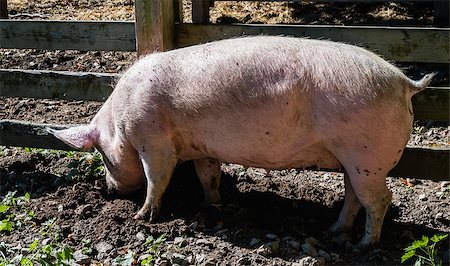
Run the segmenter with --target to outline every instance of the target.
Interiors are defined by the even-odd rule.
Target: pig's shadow
[[[336,220],[343,205],[343,200],[335,202],[333,206],[328,207],[323,204],[302,199],[301,200],[285,198],[275,193],[252,191],[243,193],[237,190],[235,177],[222,173],[220,190],[223,204],[220,208],[208,207],[203,204],[203,193],[192,163],[188,162],[179,166],[175,172],[170,185],[163,198],[160,223],[178,218],[184,219],[190,224],[195,221],[200,225],[196,230],[212,235],[218,235],[235,245],[248,248],[256,248],[249,245],[252,238],[258,238],[264,241],[267,233],[275,234],[281,238],[285,236],[290,236],[302,241],[306,237],[312,236],[324,242],[328,241],[322,237],[322,233]],[[400,215],[397,207],[391,206],[385,218],[381,240],[381,247],[386,250],[394,250],[395,256],[401,257],[402,249],[413,240],[401,236],[405,230],[411,231],[416,239],[423,235],[431,235],[444,232],[429,229],[424,226],[412,224],[407,224],[395,221]],[[354,244],[359,241],[364,231],[365,211],[360,211],[350,235]],[[224,237],[220,233],[221,229],[227,229]],[[340,248],[335,246],[331,248]]]

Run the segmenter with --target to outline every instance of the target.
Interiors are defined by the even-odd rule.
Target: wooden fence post
[[[212,2],[209,0],[192,0],[192,22],[195,23],[209,23],[209,9],[211,5]]]
[[[183,23],[184,14],[183,13],[183,1],[181,0],[173,0],[174,10],[174,14],[175,16],[174,21],[179,23]]]
[[[7,0],[0,0],[0,19],[7,19],[8,17]]]
[[[174,44],[174,2],[166,0],[135,0],[135,13],[136,21],[135,26],[137,51],[139,55],[150,53],[157,51],[165,51],[173,48]]]
[[[448,27],[450,24],[450,15],[449,17],[450,9],[450,0],[435,0],[434,3],[434,20],[435,20],[434,24],[438,26],[444,27]]]

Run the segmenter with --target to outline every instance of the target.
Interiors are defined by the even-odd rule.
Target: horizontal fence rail
[[[413,177],[420,178],[425,178],[435,180],[445,180],[449,179],[449,167],[450,163],[448,150],[442,150],[426,148],[421,148],[407,147],[401,159],[398,164],[389,174],[391,176]],[[0,145],[8,146],[40,148],[70,150],[76,150],[46,132],[45,127],[60,129],[70,127],[70,125],[60,125],[42,124],[11,120],[0,120]]]
[[[381,55],[387,59],[402,62],[415,62],[446,63],[450,62],[449,52],[450,42],[450,29],[434,28],[392,27],[362,26],[336,26],[314,25],[264,25],[248,24],[214,25],[180,24],[175,28],[176,38],[176,47],[182,47],[210,41],[235,37],[245,35],[283,35],[299,37],[309,37],[315,39],[326,39],[360,45]]]
[[[324,39],[361,45],[383,56],[387,59],[402,62],[417,62],[450,63],[449,49],[450,37],[450,28],[400,27],[356,26],[304,25],[265,25],[257,24],[206,25],[192,24],[175,24],[175,47],[183,47],[205,42],[246,35],[283,35]],[[41,21],[19,20],[0,20],[0,48],[41,49],[60,50],[64,49],[85,50],[109,50],[136,51],[135,41],[134,22],[97,22],[75,21]]]
[[[5,97],[15,97],[38,98],[44,99],[47,98],[54,98],[68,100],[105,101],[113,90],[113,85],[120,76],[119,74],[94,73],[90,72],[74,72],[58,71],[36,70],[8,69],[0,69],[0,96]]]
[[[0,20],[0,48],[23,49],[72,50],[79,50],[83,51],[98,50],[135,51],[135,39],[134,22],[116,22],[82,21],[26,20],[6,20]]]
[[[0,69],[0,96],[5,97],[47,98],[54,98],[68,100],[81,100],[104,101],[113,90],[113,84],[120,78],[120,74],[108,74],[102,73],[80,72],[48,71],[36,70],[6,69]],[[432,120],[445,121],[449,120],[449,111],[450,87],[430,87],[413,97],[413,104],[416,119],[423,120]]]

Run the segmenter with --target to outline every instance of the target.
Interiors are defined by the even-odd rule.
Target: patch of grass
[[[98,179],[104,176],[105,172],[101,154],[97,151],[92,153],[78,152],[66,155],[72,159],[67,167],[71,169],[67,176],[70,181],[86,181]]]
[[[414,257],[416,257],[415,266],[419,266],[423,265],[432,266],[442,265],[442,260],[437,257],[437,245],[442,241],[448,237],[448,234],[443,234],[441,235],[434,235],[430,238],[426,236],[422,236],[421,240],[416,240],[410,245],[404,249],[405,253],[401,258],[401,263],[403,263],[407,260]]]
[[[73,249],[68,246],[63,244],[62,241],[59,229],[55,227],[55,219],[51,219],[42,224],[40,229],[41,237],[40,239],[36,239],[26,248],[22,248],[20,244],[15,247],[4,243],[0,243],[0,266],[19,265],[23,266],[44,265],[74,265],[73,255],[74,253]]]
[[[16,191],[12,192],[8,192],[5,196],[0,203],[0,234],[8,233],[12,232],[15,228],[21,228],[25,224],[30,222],[34,216],[34,212],[26,210],[25,205],[29,202],[30,194],[28,193],[22,196],[16,196]]]
[[[162,235],[155,239],[153,236],[149,236],[144,244],[147,248],[146,253],[145,251],[146,257],[146,258],[141,261],[141,265],[145,266],[152,265],[153,265],[155,261],[159,256],[159,249],[160,245],[166,241],[166,239],[165,234],[162,234]]]

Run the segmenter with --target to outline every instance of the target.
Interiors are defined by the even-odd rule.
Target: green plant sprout
[[[419,266],[423,265],[432,266],[442,266],[442,261],[437,256],[437,246],[440,242],[448,237],[448,234],[443,234],[441,235],[434,235],[430,238],[426,236],[422,236],[422,239],[416,240],[409,246],[404,249],[405,252],[401,258],[401,263],[403,263],[407,260],[413,257],[417,258],[414,266]]]
[[[0,234],[5,233],[9,233],[15,228],[21,228],[23,224],[31,221],[34,216],[34,212],[26,210],[25,207],[26,203],[28,203],[31,195],[27,192],[24,196],[20,196],[16,197],[16,191],[12,192],[8,192],[5,196],[0,203]]]

